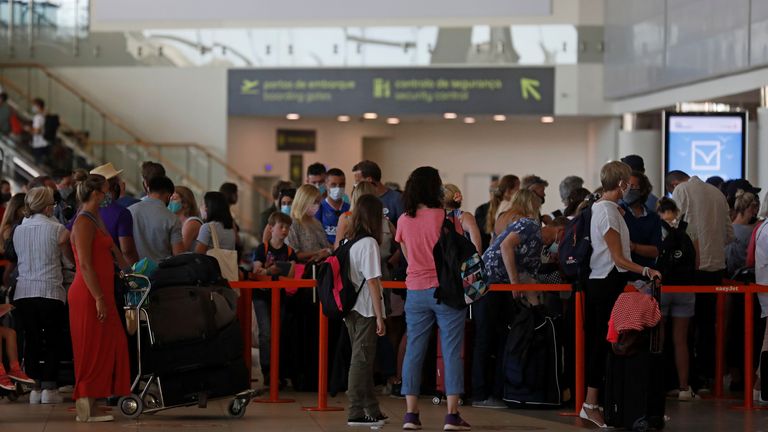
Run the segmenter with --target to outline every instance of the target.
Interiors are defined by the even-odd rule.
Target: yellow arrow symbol
[[[537,101],[541,101],[541,96],[537,88],[540,86],[540,81],[535,79],[529,78],[521,78],[520,83],[522,96],[525,100],[529,100],[529,95],[533,97]]]

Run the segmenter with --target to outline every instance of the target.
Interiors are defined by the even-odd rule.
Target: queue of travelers
[[[490,284],[564,283],[557,257],[566,226],[586,209],[591,209],[589,275],[585,283],[586,397],[579,416],[600,427],[606,427],[601,404],[606,375],[608,321],[617,299],[628,283],[658,279],[670,284],[716,285],[748,266],[754,267],[756,282],[768,284],[768,232],[757,221],[768,216],[759,201],[760,190],[745,180],[725,181],[719,187],[676,170],[665,178],[667,197],[655,198],[641,157],[632,155],[602,166],[599,188],[591,193],[578,176],[566,176],[558,188],[562,209],[542,215],[548,181],[536,175],[493,177],[488,200],[473,213],[462,210],[463,194],[456,185],[444,183],[437,169],[426,166],[412,171],[402,193],[383,184],[381,168],[368,159],[352,166],[349,189],[345,170],[312,163],[301,186],[280,179],[271,190],[272,203],[261,215],[256,232],[260,245],[245,251],[244,235],[230,209],[238,200],[238,188],[230,182],[204,194],[200,202],[190,188],[172,183],[161,164],[149,161],[142,164],[143,198],[128,196],[120,171],[110,163],[91,170],[35,178],[22,193],[11,195],[9,183],[0,183],[0,251],[10,262],[3,275],[3,285],[11,287],[15,330],[0,327],[6,346],[15,347],[16,332],[23,337],[23,345],[0,370],[0,388],[11,389],[16,381],[31,384],[30,404],[55,404],[64,401],[58,381],[60,360],[66,358],[69,343],[74,361],[76,416],[78,422],[112,421],[112,416],[98,413],[96,400],[129,394],[131,368],[120,294],[115,294],[115,274],[146,258],[155,262],[187,252],[205,253],[214,248],[238,251],[243,278],[311,277],[311,268],[350,241],[350,279],[361,289],[356,304],[332,337],[347,335],[351,355],[344,379],[349,402],[349,426],[382,426],[388,419],[376,399],[375,384],[381,382],[392,396],[405,399],[404,430],[421,430],[419,401],[434,362],[428,358],[436,324],[441,353],[443,385],[447,402],[443,430],[471,430],[459,411],[461,399],[470,393],[472,407],[505,409],[503,348],[512,304],[543,308],[550,314],[568,320],[574,306],[568,294],[491,292],[473,303],[470,323],[466,309],[457,309],[438,301],[435,292],[439,284],[433,251],[446,218],[482,257]],[[691,402],[712,387],[714,376],[714,295],[663,294],[660,301],[676,380],[668,396]],[[271,295],[285,297],[280,316],[288,345],[282,344],[280,381],[265,384],[302,388],[313,379],[303,370],[302,345],[295,338],[307,338],[307,315],[318,310],[296,293],[253,290],[253,308],[257,322],[260,366],[266,380],[270,370]],[[665,242],[687,238],[696,257],[685,277],[662,265]],[[742,350],[728,349],[733,389],[738,390]],[[564,368],[564,400],[571,398],[574,391],[569,363]],[[381,280],[404,280],[407,290],[382,290]],[[739,305],[729,305],[729,323],[739,323]],[[471,360],[471,388],[465,388],[465,361]],[[763,319],[768,315],[768,296],[759,295]],[[761,349],[768,349],[768,330]],[[738,332],[727,343],[737,344]],[[566,363],[573,361],[565,348]]]

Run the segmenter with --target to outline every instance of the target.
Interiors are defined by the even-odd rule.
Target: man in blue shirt
[[[327,196],[321,203],[319,211],[316,213],[316,217],[322,224],[329,242],[334,245],[336,238],[336,233],[339,217],[350,209],[350,205],[344,201],[345,191],[345,173],[336,167],[327,171],[325,175],[325,187],[327,192]]]
[[[391,223],[396,226],[398,218],[404,213],[401,193],[393,190],[385,186],[381,181],[382,174],[380,167],[374,162],[369,160],[365,160],[360,162],[353,167],[353,172],[355,184],[361,181],[369,181],[375,185],[377,195],[383,203],[384,209],[384,213]]]

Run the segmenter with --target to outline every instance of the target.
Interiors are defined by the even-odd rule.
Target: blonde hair
[[[310,207],[322,197],[321,192],[314,186],[309,184],[305,184],[298,189],[291,207],[291,216],[295,221],[300,223]]]
[[[187,209],[183,211],[186,217],[192,217],[190,216],[199,217],[200,213],[196,200],[194,193],[188,187],[182,186],[175,186],[175,193],[180,197],[182,205],[187,204]]]
[[[53,190],[44,186],[39,187],[34,187],[27,192],[25,199],[25,215],[29,217],[36,214],[42,213],[46,208],[55,204]]]
[[[521,189],[513,195],[510,201],[510,207],[508,211],[515,215],[534,219],[538,220],[541,206],[541,199],[533,192],[527,189]]]
[[[601,185],[605,191],[612,191],[618,188],[621,181],[628,182],[631,176],[632,172],[631,168],[623,162],[619,161],[612,161],[605,164],[602,168],[600,174]]]
[[[486,232],[490,233],[494,232],[494,228],[498,210],[501,203],[506,193],[511,189],[519,188],[520,184],[520,178],[514,175],[504,175],[499,181],[498,186],[493,196],[490,201],[486,222]]]
[[[106,183],[106,179],[102,176],[97,174],[89,174],[88,177],[77,185],[77,199],[82,203],[88,202],[91,198],[93,193],[101,190]]]
[[[749,192],[739,189],[735,195],[734,210],[736,213],[741,214],[748,210],[752,207],[758,205],[757,196],[753,193]]]
[[[452,184],[444,184],[443,187],[445,191],[443,195],[442,200],[444,207],[452,209],[452,210],[458,208],[457,205],[458,203],[453,199],[457,194],[462,195],[461,191],[456,185]]]
[[[361,196],[370,194],[371,195],[376,195],[376,186],[372,182],[366,181],[361,181],[353,188],[350,199],[350,211],[352,211],[357,203],[357,202]]]

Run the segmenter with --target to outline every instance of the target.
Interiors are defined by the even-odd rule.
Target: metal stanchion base
[[[330,406],[326,407],[302,407],[303,412],[304,411],[313,412],[331,412],[344,411],[344,407],[335,407]]]
[[[252,403],[265,404],[282,404],[293,403],[296,401],[293,399],[278,399],[274,400],[268,399],[254,399],[253,398]]]

